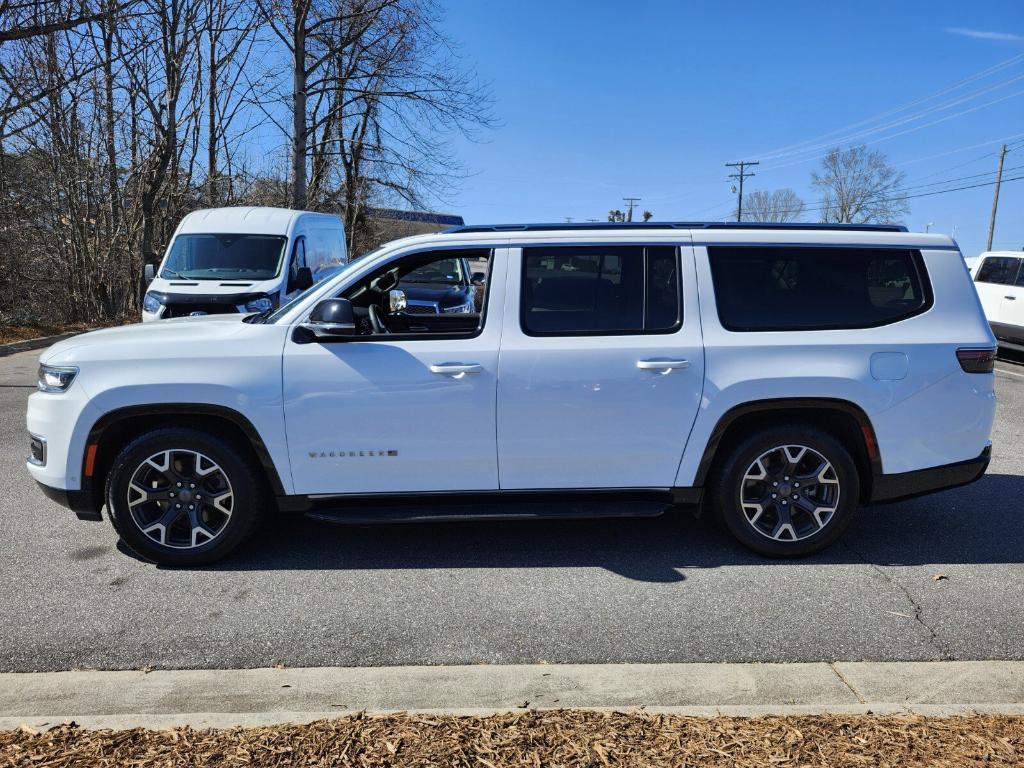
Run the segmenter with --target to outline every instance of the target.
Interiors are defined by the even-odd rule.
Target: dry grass
[[[1024,764],[1024,716],[929,717],[860,715],[745,718],[725,717],[710,718],[574,711],[555,711],[475,717],[395,715],[347,717],[304,725],[202,731],[185,728],[170,730],[85,731],[69,725],[40,734],[25,730],[0,732],[0,766],[130,766],[138,768],[165,766],[476,766],[495,768],[503,766],[757,766],[1008,766]]]
[[[113,325],[123,324],[114,320],[107,323],[81,323],[58,325],[13,326],[0,324],[0,345],[72,332],[83,332]],[[124,319],[124,322],[137,322],[137,319]]]

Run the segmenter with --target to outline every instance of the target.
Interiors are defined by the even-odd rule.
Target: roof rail
[[[487,225],[469,225],[453,227],[443,230],[442,234],[486,232],[520,232],[573,230],[689,229],[790,230],[902,232],[908,231],[906,226],[895,224],[847,224],[811,223],[700,222],[572,222],[570,223],[550,223]]]

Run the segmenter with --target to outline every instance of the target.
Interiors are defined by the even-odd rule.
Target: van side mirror
[[[314,285],[313,277],[311,268],[307,267],[299,267],[296,271],[295,275],[290,279],[287,292],[298,290],[302,291],[306,290]]]
[[[146,264],[144,267],[144,280],[147,285],[152,282],[155,278],[156,274],[155,265],[151,264]]]
[[[484,284],[486,280],[486,274],[482,272],[474,272],[471,277],[471,282],[473,285],[480,286]]]
[[[321,300],[313,309],[307,321],[301,324],[302,328],[311,333],[317,339],[337,338],[356,335],[356,327],[352,305],[348,299],[338,298]]]

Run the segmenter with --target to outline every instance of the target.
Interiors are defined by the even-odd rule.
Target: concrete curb
[[[1024,714],[1024,662],[981,661],[977,662],[863,662],[784,664],[519,665],[495,666],[276,669],[25,673],[0,674],[0,729],[25,724],[44,728],[70,720],[89,728],[166,727],[185,724],[201,727],[252,726],[286,722],[303,722],[357,712],[382,713],[405,711],[424,713],[473,714],[567,708],[637,710],[704,716],[723,715],[902,713],[946,715],[980,712]]]
[[[48,347],[55,343],[81,334],[88,331],[77,331],[67,333],[9,343],[0,345],[0,357],[4,357],[19,353]]]

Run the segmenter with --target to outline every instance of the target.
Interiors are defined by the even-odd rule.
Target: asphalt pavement
[[[161,569],[124,554],[109,523],[85,523],[43,497],[25,471],[24,403],[32,389],[37,351],[0,360],[0,671],[112,669],[547,663],[940,660],[1024,659],[1024,364],[1000,361],[997,381],[999,400],[992,464],[986,477],[972,486],[860,512],[841,542],[824,553],[796,562],[766,561],[747,552],[708,522],[681,513],[654,519],[347,527],[279,517],[229,562],[201,570]]]

